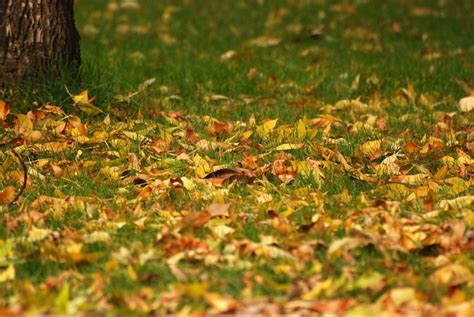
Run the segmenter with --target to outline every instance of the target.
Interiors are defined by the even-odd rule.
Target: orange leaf
[[[10,112],[10,107],[2,100],[0,100],[0,121],[4,121]]]
[[[59,166],[52,163],[50,163],[50,166],[53,171],[54,175],[56,179],[60,179],[62,177],[63,173],[62,168]]]
[[[420,149],[420,147],[414,143],[412,142],[411,142],[407,144],[402,148],[406,151],[411,154],[419,151]]]
[[[11,186],[8,186],[4,191],[0,192],[0,203],[8,203],[12,201],[13,201],[15,194],[15,188]]]

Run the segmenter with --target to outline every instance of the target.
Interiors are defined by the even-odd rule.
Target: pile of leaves
[[[234,122],[176,112],[160,112],[153,118],[125,119],[99,113],[86,91],[72,98],[76,109],[69,114],[49,103],[27,113],[12,113],[6,102],[0,102],[0,216],[0,314],[41,313],[69,314],[112,311],[123,313],[175,313],[304,314],[331,313],[352,315],[409,314],[474,315],[474,252],[473,174],[474,168],[473,96],[462,99],[454,112],[443,111],[443,102],[427,94],[417,94],[412,86],[400,90],[389,99],[347,100],[320,106],[320,116],[286,124],[277,119],[256,120],[253,116]],[[26,188],[14,203],[25,176],[22,161],[28,174]],[[421,128],[424,134],[415,133],[413,128]]]

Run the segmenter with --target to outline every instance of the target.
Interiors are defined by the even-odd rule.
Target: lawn
[[[21,86],[22,93],[0,103],[0,177],[0,315],[107,313],[114,315],[174,314],[281,314],[310,315],[328,313],[351,316],[410,315],[470,316],[474,314],[474,158],[474,88],[474,1],[394,1],[264,0],[246,1],[190,0],[92,1],[78,0],[76,4],[76,18],[82,39],[82,66],[80,80],[53,80]],[[21,193],[24,163],[29,180]]]

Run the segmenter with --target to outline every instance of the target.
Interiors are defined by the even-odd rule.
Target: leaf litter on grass
[[[297,1],[278,9],[272,2],[258,1],[259,9],[239,1],[238,10],[252,11],[245,23],[252,27],[259,12],[264,12],[265,32],[245,30],[237,19],[229,24],[227,40],[242,40],[218,46],[215,37],[199,37],[199,33],[227,32],[220,22],[202,17],[191,2],[164,4],[159,23],[142,20],[147,12],[139,1],[111,2],[101,10],[87,11],[87,22],[82,31],[88,45],[87,37],[99,37],[98,26],[107,21],[114,30],[103,39],[107,67],[124,64],[121,55],[135,68],[127,73],[126,82],[160,65],[158,101],[148,116],[119,117],[113,103],[131,105],[156,79],[149,79],[131,93],[116,94],[108,110],[95,106],[86,89],[71,95],[74,106],[70,112],[49,103],[26,113],[19,113],[0,100],[0,213],[0,314],[71,314],[109,312],[119,315],[170,314],[318,315],[379,316],[423,315],[474,316],[473,251],[474,246],[472,88],[457,102],[442,93],[450,89],[448,77],[441,80],[444,91],[417,92],[421,78],[444,77],[441,66],[473,68],[466,56],[473,50],[446,48],[435,40],[437,25],[447,26],[446,20],[433,25],[434,31],[408,24],[400,12],[408,13],[410,19],[443,16],[444,2],[434,9],[406,2],[398,4],[392,21],[361,21],[357,13],[368,9],[367,1],[332,3],[317,13],[319,26],[313,24],[314,10]],[[189,72],[209,73],[209,77],[190,76],[182,81],[187,87],[173,85],[177,65],[187,60],[200,65],[214,58],[219,69],[243,69],[244,78],[254,85],[257,95],[236,95],[210,79],[224,77],[213,67],[190,68]],[[9,152],[12,147],[27,163],[29,179],[26,190],[14,205],[8,205],[19,189],[23,174],[17,160]],[[384,73],[344,54],[383,54]],[[261,113],[242,115],[240,120],[228,120],[213,108],[232,112],[253,104]],[[207,116],[173,108],[176,103],[187,107],[193,97],[204,102]],[[390,64],[392,54],[412,61],[396,75]],[[417,83],[382,91],[382,86],[400,85],[400,77],[416,77]],[[296,14],[293,23],[286,25],[293,12],[285,7],[311,12],[307,19]],[[134,37],[141,43],[163,43],[151,49],[133,46]],[[412,53],[409,38],[423,44],[422,52]],[[343,92],[344,99],[328,103],[323,97]],[[429,67],[429,74],[418,74],[415,64]],[[191,11],[184,24],[175,16]],[[328,80],[334,82],[334,90],[324,91]],[[254,56],[269,55],[260,65]],[[270,68],[285,67],[283,76]],[[352,65],[336,66],[347,59]],[[238,86],[235,76],[227,80]],[[289,110],[284,114],[268,109]],[[189,33],[183,40],[179,30]],[[260,7],[271,2],[269,10]]]
[[[25,114],[11,113],[2,102],[2,140],[22,139],[11,145],[26,161],[29,177],[27,189],[15,206],[7,206],[8,200],[21,178],[20,166],[7,153],[5,146],[0,154],[2,226],[0,244],[1,313],[71,313],[114,310],[142,313],[176,313],[193,312],[258,314],[300,314],[329,313],[353,315],[406,314],[440,314],[466,316],[472,315],[474,225],[473,202],[472,113],[460,104],[460,112],[438,113],[436,122],[425,122],[430,133],[416,138],[406,131],[396,134],[384,108],[390,103],[382,101],[364,103],[357,98],[328,105],[318,118],[303,118],[292,124],[279,124],[278,119],[225,122],[210,117],[163,112],[155,120],[131,119],[118,121],[109,116],[79,117],[48,103]],[[402,91],[393,102],[420,102],[423,97]],[[241,284],[237,289],[225,274],[234,274]],[[92,102],[84,91],[73,102]]]

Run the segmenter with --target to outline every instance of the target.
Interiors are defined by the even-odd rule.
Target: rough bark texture
[[[28,76],[34,76],[57,72],[62,66],[71,67],[76,70],[80,63],[79,35],[75,25],[73,10],[74,0],[0,0],[0,86],[6,87],[10,83]]]

